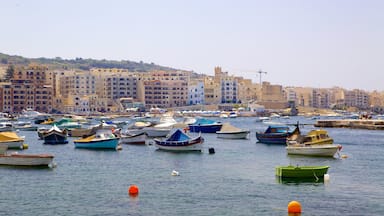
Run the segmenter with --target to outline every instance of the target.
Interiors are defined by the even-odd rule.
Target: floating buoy
[[[341,155],[341,158],[346,159],[344,158],[348,158],[348,156],[346,155]]]
[[[54,162],[51,163],[47,165],[49,166],[47,167],[52,168],[56,168],[57,166],[58,165]]]
[[[28,144],[24,144],[26,143],[22,144],[23,145],[19,148],[24,149],[28,149],[29,145],[28,147]]]
[[[329,181],[330,179],[330,175],[328,174],[324,174],[324,181]]]
[[[301,204],[297,201],[291,201],[288,205],[288,213],[301,213]]]
[[[209,148],[209,154],[215,154],[215,149],[213,148]]]
[[[173,170],[171,174],[173,176],[179,176],[179,172],[178,172],[175,170]]]
[[[137,186],[135,185],[131,185],[128,190],[129,195],[132,196],[137,196],[139,192],[139,190]]]

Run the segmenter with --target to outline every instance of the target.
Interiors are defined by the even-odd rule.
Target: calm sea
[[[205,149],[203,153],[174,153],[157,150],[153,145],[142,146],[124,145],[122,151],[102,151],[75,149],[71,137],[69,144],[55,146],[43,145],[36,132],[20,131],[19,134],[26,136],[26,142],[30,147],[22,153],[54,153],[57,167],[53,169],[46,168],[42,169],[4,167],[0,167],[0,215],[139,215],[287,215],[287,204],[294,199],[301,203],[303,215],[384,215],[384,131],[377,131],[349,129],[327,129],[337,144],[343,145],[342,154],[347,155],[347,159],[329,158],[295,157],[287,156],[284,146],[256,143],[255,130],[266,130],[267,124],[256,122],[256,118],[238,118],[234,119],[216,119],[225,122],[231,122],[234,126],[251,129],[250,140],[230,140],[218,139],[215,134],[204,134],[205,141]],[[275,176],[275,165],[329,165],[330,182],[279,182]],[[141,192],[135,198],[128,196],[127,190],[131,184],[136,184]],[[283,120],[294,124],[298,120],[303,123],[311,123],[310,120],[299,117]],[[178,171],[181,176],[171,176],[172,169]],[[208,154],[208,148],[215,148],[215,154]],[[303,132],[309,131],[313,126],[304,126]]]

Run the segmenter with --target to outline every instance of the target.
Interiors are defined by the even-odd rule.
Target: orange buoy
[[[288,213],[301,213],[301,204],[297,201],[291,201],[288,205]]]
[[[128,190],[129,195],[133,196],[137,196],[139,192],[139,190],[137,186],[135,185],[131,185]]]

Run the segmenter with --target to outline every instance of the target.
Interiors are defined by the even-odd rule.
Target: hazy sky
[[[100,59],[141,61],[213,75],[214,66],[220,66],[231,74],[253,79],[259,83],[258,70],[266,71],[261,80],[285,86],[300,86],[324,88],[337,86],[349,89],[384,90],[384,1],[378,0],[237,0],[230,1],[222,0],[152,0],[125,0],[65,0],[59,1],[45,0],[0,0],[0,17],[1,23],[0,52],[28,57],[59,57],[70,59],[78,57]]]

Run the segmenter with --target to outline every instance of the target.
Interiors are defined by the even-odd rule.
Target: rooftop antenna
[[[259,73],[260,85],[261,87],[262,81],[262,76],[263,72],[265,74],[267,74],[267,72],[260,70],[256,73]]]

